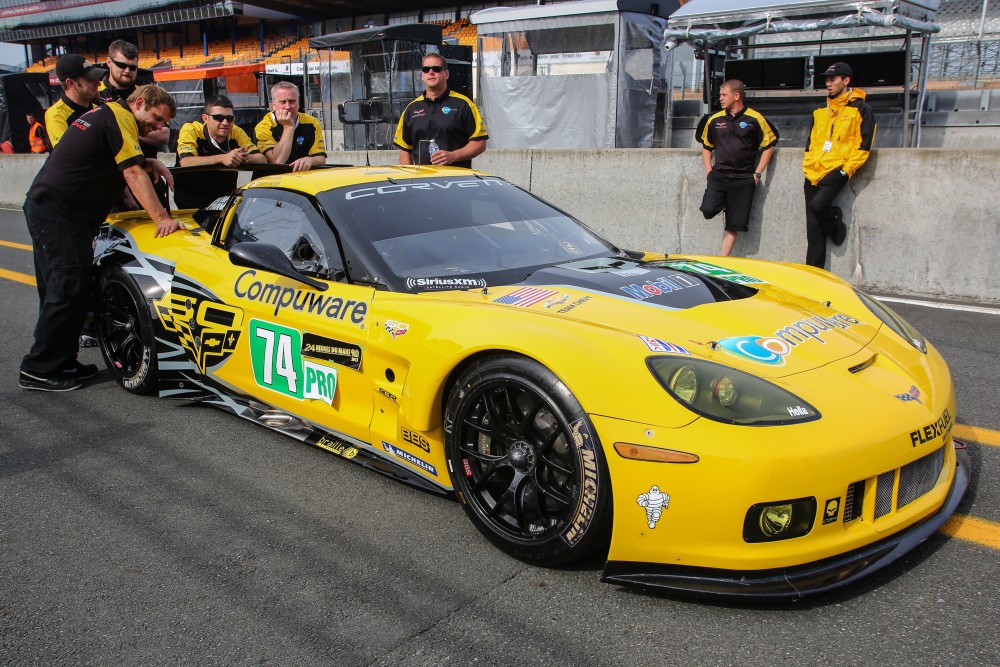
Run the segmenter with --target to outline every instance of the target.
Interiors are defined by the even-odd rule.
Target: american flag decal
[[[557,294],[557,291],[532,287],[526,287],[515,291],[505,296],[494,299],[494,302],[509,305],[520,307],[528,307]]]

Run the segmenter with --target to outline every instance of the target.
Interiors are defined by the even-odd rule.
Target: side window
[[[266,243],[276,246],[287,256],[297,270],[304,274],[329,280],[345,281],[345,273],[340,249],[335,236],[323,217],[310,200],[299,194],[286,191],[252,189],[243,192],[242,200],[236,206],[232,222],[227,232],[225,247],[230,248],[237,243],[251,241]]]

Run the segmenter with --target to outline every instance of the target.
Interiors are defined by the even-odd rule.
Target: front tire
[[[499,548],[518,559],[540,566],[555,566],[582,558],[609,545],[612,509],[611,485],[601,445],[581,405],[558,377],[537,362],[517,355],[499,355],[475,363],[463,372],[448,399],[445,412],[446,450],[452,481],[464,509],[478,529]]]
[[[151,315],[140,290],[132,278],[120,268],[113,268],[102,274],[99,280],[97,305],[98,317],[98,342],[107,367],[117,383],[127,391],[137,394],[150,394],[156,390],[158,373],[155,337]]]

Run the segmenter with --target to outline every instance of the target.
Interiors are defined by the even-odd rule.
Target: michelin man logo
[[[649,528],[654,529],[661,516],[662,512],[668,508],[670,499],[668,494],[660,492],[658,486],[654,485],[649,491],[638,496],[637,501],[638,505],[645,508],[647,520]]]

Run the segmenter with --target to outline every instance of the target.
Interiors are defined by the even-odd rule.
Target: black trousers
[[[748,232],[750,215],[756,184],[752,174],[727,174],[713,170],[707,174],[707,183],[700,209],[706,219],[711,219],[725,209],[726,219],[725,230],[733,232]]]
[[[817,185],[813,185],[807,178],[804,183],[807,241],[806,265],[825,268],[826,258],[826,240],[833,230],[835,219],[832,209],[833,201],[849,180],[846,175],[841,175],[839,168],[831,172],[822,178]]]
[[[91,305],[91,273],[93,261],[93,244],[96,228],[68,220],[56,208],[30,199],[25,199],[24,212],[32,242],[37,287],[40,303],[33,344],[21,363],[20,370],[41,377],[55,377],[75,363],[79,348],[79,338],[85,317]]]

